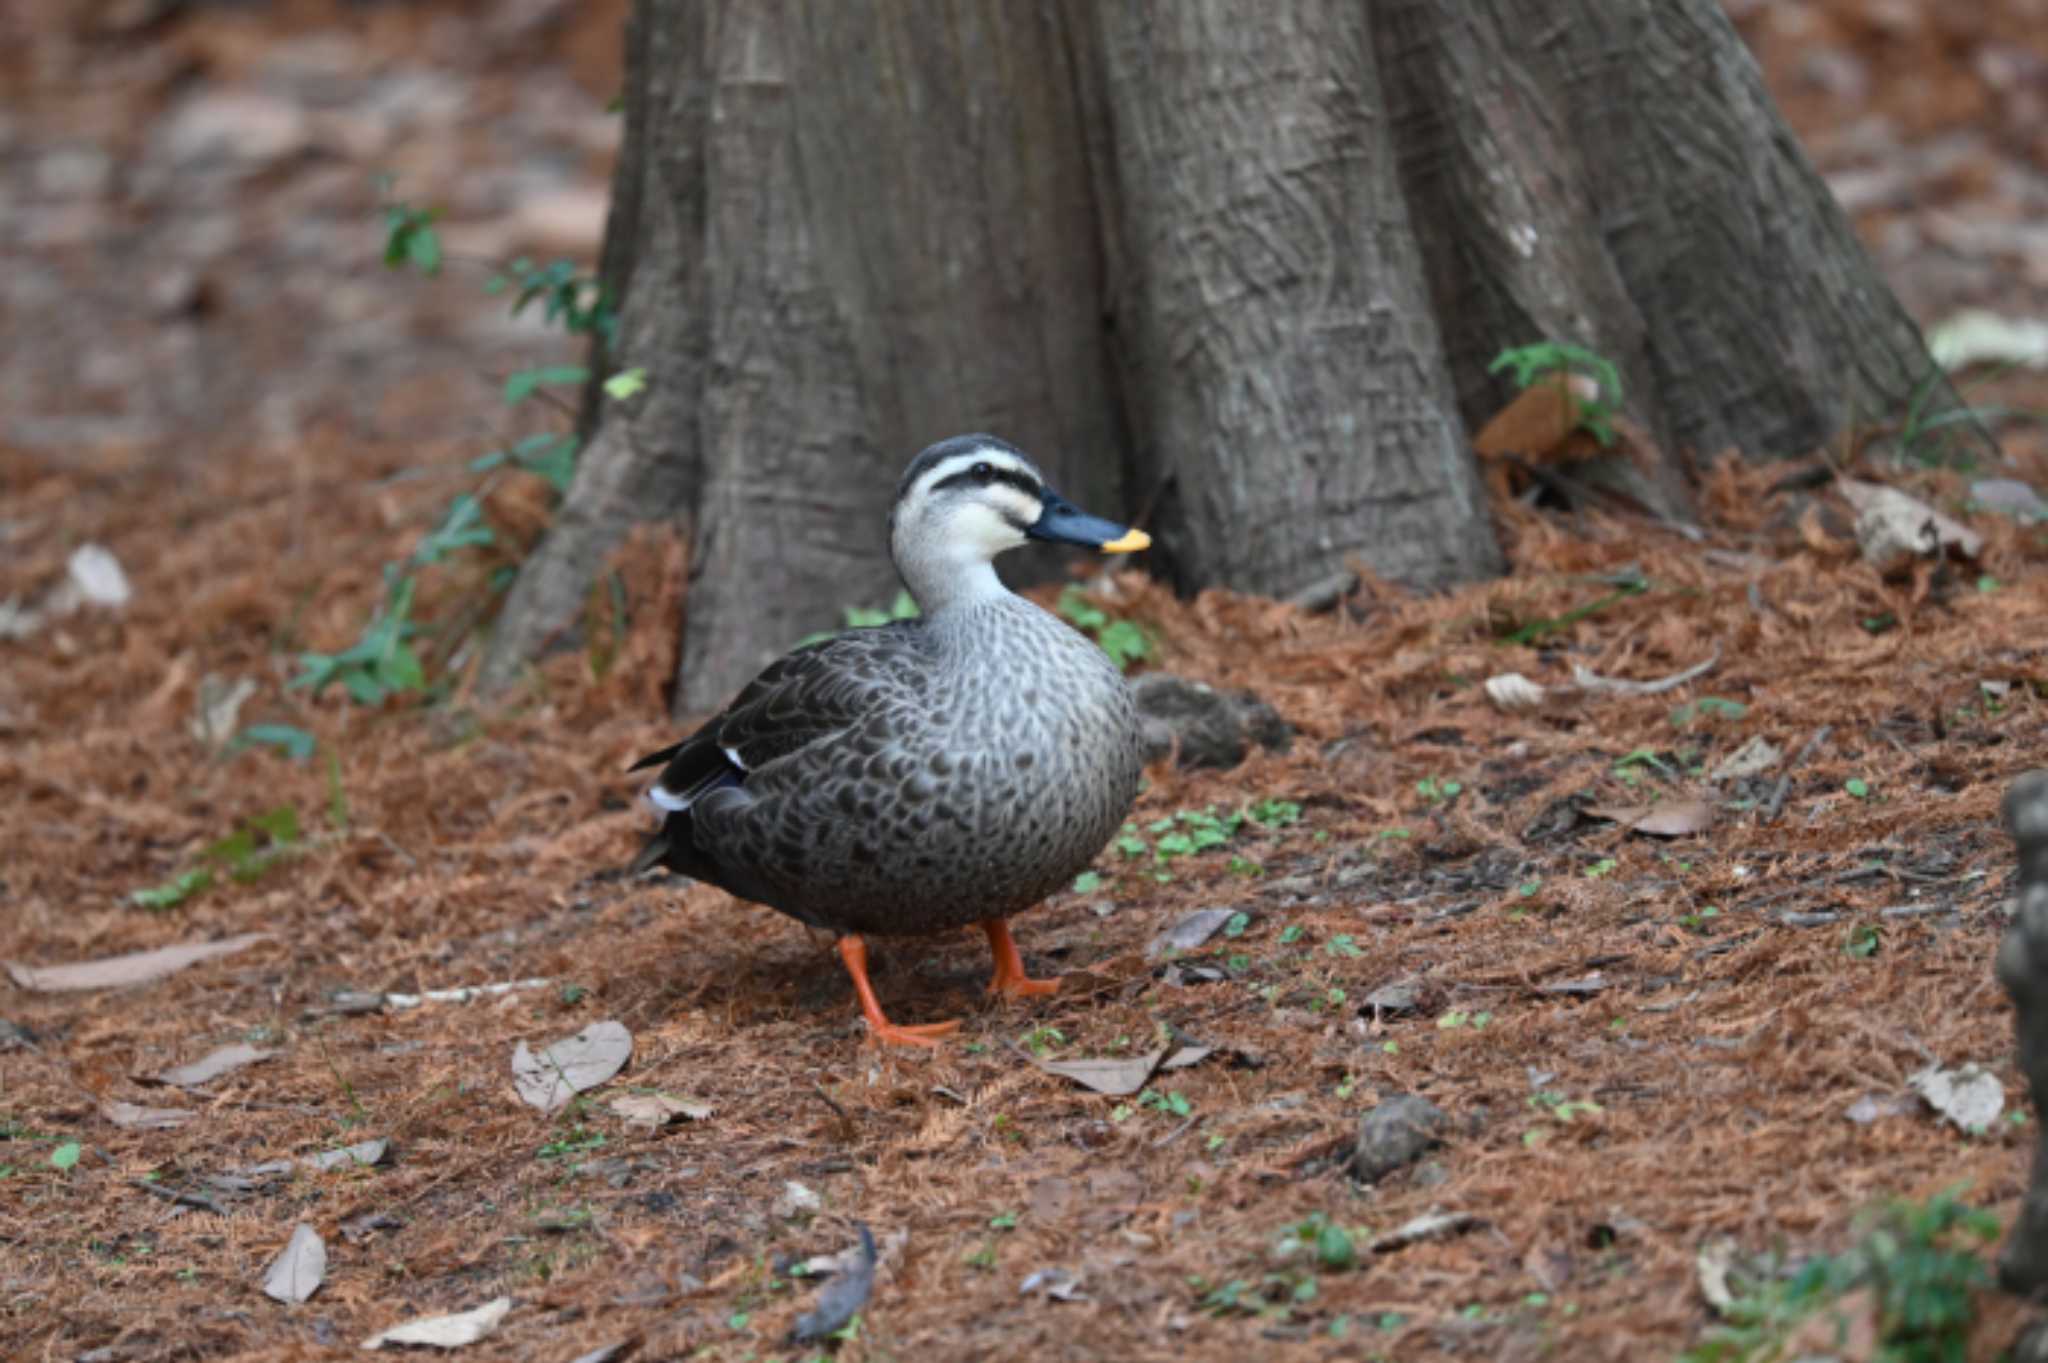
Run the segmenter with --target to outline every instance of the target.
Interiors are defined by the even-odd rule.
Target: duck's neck
[[[903,556],[897,563],[898,571],[925,618],[958,611],[1011,596],[988,558],[961,553],[926,552]]]

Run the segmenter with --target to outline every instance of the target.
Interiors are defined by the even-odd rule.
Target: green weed
[[[214,884],[221,874],[241,883],[255,880],[278,861],[296,851],[301,836],[297,813],[292,806],[282,805],[248,819],[232,833],[201,850],[198,864],[158,885],[130,893],[128,903],[156,910],[171,908]]]
[[[1507,371],[1519,391],[1547,377],[1556,376],[1560,382],[1570,374],[1582,374],[1595,380],[1599,391],[1591,400],[1577,400],[1578,425],[1592,433],[1602,446],[1612,445],[1614,436],[1611,422],[1623,397],[1620,375],[1613,362],[1594,351],[1573,344],[1547,341],[1502,351],[1489,366],[1488,373]]]
[[[1090,635],[1119,668],[1128,671],[1133,664],[1149,660],[1156,652],[1151,636],[1139,625],[1129,620],[1114,618],[1093,603],[1079,586],[1068,585],[1061,593],[1056,607],[1059,614],[1084,632]]]
[[[1868,1292],[1878,1339],[1876,1363],[1961,1363],[1967,1356],[1976,1295],[1990,1287],[1991,1273],[1980,1253],[1995,1241],[2002,1230],[1996,1214],[1969,1207],[1954,1189],[1920,1203],[1897,1199],[1858,1218],[1858,1239],[1841,1253],[1814,1258],[1789,1277],[1753,1283],[1724,1312],[1727,1321],[1681,1357],[1681,1363],[1777,1363],[1793,1333],[1817,1314],[1835,1311],[1838,1338],[1846,1335],[1849,1323],[1838,1310],[1851,1295]]]

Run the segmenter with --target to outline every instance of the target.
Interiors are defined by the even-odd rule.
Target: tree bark
[[[641,0],[629,29],[626,134],[602,274],[622,302],[618,338],[600,364],[646,369],[649,388],[622,403],[591,389],[588,444],[558,523],[522,571],[493,641],[483,680],[497,686],[574,627],[593,575],[636,518],[680,523],[693,547],[676,707],[708,709],[798,637],[895,593],[882,527],[901,465],[927,442],[980,429],[1020,443],[1077,502],[1145,522],[1175,583],[1286,594],[1355,560],[1390,578],[1431,585],[1492,573],[1501,563],[1465,435],[1510,396],[1487,366],[1502,349],[1549,339],[1587,345],[1617,361],[1632,414],[1668,456],[1661,468],[1616,470],[1648,506],[1682,516],[1691,455],[1803,453],[1852,421],[1895,413],[1932,369],[1919,338],[1772,108],[1754,64],[1713,0],[1292,0],[1251,13],[1227,0]]]
[[[1075,11],[1101,60],[1092,88],[1103,92],[1101,178],[1111,252],[1110,311],[1121,345],[1140,483],[1161,487],[1156,536],[1177,580],[1187,588],[1214,583],[1280,596],[1296,591],[1357,555],[1387,577],[1433,585],[1499,569],[1473,462],[1466,448],[1396,164],[1367,7],[1352,0],[1303,0],[1262,10],[1254,22],[1234,0],[1108,5],[1079,0]]]

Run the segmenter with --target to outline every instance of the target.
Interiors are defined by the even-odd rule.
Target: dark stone
[[[2048,1096],[2048,770],[2034,770],[2015,779],[2003,802],[2005,823],[2017,846],[2019,865],[2017,910],[1996,954],[1996,976],[2014,1001],[2019,1069],[2027,1078],[2038,1118],[2030,1125],[2035,1139],[2032,1172],[2021,1210],[1999,1260],[1999,1276],[2008,1290],[2026,1295],[2048,1284],[2048,1130],[2040,1119],[2043,1096]]]
[[[1194,680],[1156,671],[1137,678],[1132,687],[1140,714],[1147,761],[1159,760],[1177,752],[1180,767],[1232,768],[1243,761],[1252,743],[1283,753],[1290,747],[1294,729],[1268,704],[1250,692],[1226,693]]]
[[[1437,1144],[1442,1132],[1449,1127],[1449,1118],[1430,1101],[1411,1094],[1395,1094],[1361,1117],[1355,1146],[1350,1161],[1351,1174],[1362,1182],[1375,1182],[1411,1162]]]

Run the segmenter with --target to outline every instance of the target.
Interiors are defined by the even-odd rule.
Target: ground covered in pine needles
[[[879,991],[898,1021],[967,1020],[935,1055],[872,1049],[829,948],[774,914],[665,877],[620,874],[649,823],[627,763],[664,742],[684,546],[650,534],[624,552],[586,648],[547,661],[503,702],[469,696],[463,655],[428,660],[452,679],[432,703],[368,707],[290,687],[301,651],[344,648],[442,509],[475,441],[417,434],[450,412],[450,388],[414,381],[345,420],[313,403],[292,439],[211,439],[175,459],[133,434],[63,451],[0,441],[6,595],[41,603],[79,544],[108,546],[134,586],[129,605],[49,617],[0,653],[0,1276],[0,1357],[101,1360],[342,1356],[393,1324],[509,1299],[495,1330],[459,1358],[567,1360],[623,1343],[652,1359],[1672,1357],[1714,1327],[1697,1259],[1720,1242],[1788,1259],[1840,1249],[1873,1202],[1955,1189],[2010,1221],[2034,1132],[2007,1119],[1966,1134],[1917,1103],[1908,1076],[1978,1062],[2019,1098],[2009,1010],[1989,971],[2014,877],[1996,806],[2007,781],[2044,758],[2048,533],[1973,503],[1969,475],[1895,462],[1877,429],[1831,453],[1845,471],[1902,488],[1970,524],[1982,552],[1888,581],[1860,560],[1840,493],[1786,469],[1710,463],[1702,539],[1634,517],[1502,505],[1508,578],[1427,598],[1373,582],[1325,616],[1218,593],[1183,602],[1134,574],[1089,583],[1095,605],[1152,633],[1158,667],[1264,696],[1297,730],[1292,746],[1219,773],[1154,767],[1128,833],[1084,884],[1017,921],[1027,963],[1066,982],[1055,999],[990,1005],[978,937],[877,944]],[[1926,60],[1894,8],[1841,4],[1737,8],[1794,110],[1820,123],[1859,97],[1826,33],[1874,80]],[[625,1069],[551,1114],[521,1099],[512,1060],[604,1021],[631,1034]],[[819,1288],[791,1264],[847,1249],[865,1225],[880,1248],[873,1292],[850,1339],[784,1343]],[[1369,1184],[1346,1168],[1361,1116],[1399,1093],[1424,1096],[1448,1117],[1437,1146]],[[1882,257],[1930,194],[2007,193],[2012,181],[1890,160],[1864,223]],[[47,968],[198,942],[235,947],[145,983],[62,991]],[[1193,1047],[1201,1058],[1108,1096],[1046,1066]],[[302,1224],[325,1240],[324,1284],[297,1306],[264,1296],[266,1271]],[[495,549],[436,575],[427,614],[446,620],[477,596]],[[544,489],[515,477],[491,490],[498,525],[537,531]],[[2048,486],[2039,430],[2006,425],[2003,475]],[[2019,372],[1971,390],[1981,403],[2048,407],[2043,379]],[[2020,1309],[1986,1293],[1975,1341],[1984,1358],[2011,1340]],[[1899,116],[1915,137],[2000,114],[1934,103]],[[1221,928],[1184,952],[1153,950],[1162,932],[1218,908]],[[224,741],[256,724],[304,732],[312,750]],[[265,1053],[207,1076],[172,1072],[233,1045]],[[1487,682],[1517,672],[1548,694],[1508,709]],[[1575,668],[1612,681],[1692,679],[1642,694],[1574,684]],[[685,1110],[658,1127],[615,1101],[659,1095]],[[2002,274],[1901,284],[1962,300]],[[1600,815],[1676,809],[1674,837]]]
[[[55,579],[70,544],[115,545],[137,591],[124,612],[85,609],[8,648],[3,957],[33,967],[256,934],[242,949],[140,987],[7,993],[4,1323],[10,1357],[226,1357],[349,1347],[401,1319],[513,1299],[482,1357],[561,1358],[636,1335],[650,1356],[772,1357],[813,1290],[777,1265],[845,1248],[865,1222],[885,1250],[873,1301],[840,1357],[1659,1356],[1705,1327],[1694,1256],[1713,1237],[1794,1253],[1831,1246],[1871,1200],[1953,1187],[2009,1215],[2023,1183],[2024,1128],[1964,1135],[1901,1097],[1914,1070],[1977,1060],[2013,1086],[2009,1014],[1988,970],[2013,872],[1995,808],[2005,781],[2040,758],[2048,593],[2043,532],[1983,513],[1981,558],[1888,583],[1858,561],[1832,494],[1768,491],[1782,472],[1720,466],[1705,543],[1639,521],[1512,510],[1513,576],[1438,598],[1375,588],[1328,617],[1215,593],[1184,603],[1133,575],[1097,585],[1095,600],[1157,635],[1160,666],[1262,694],[1299,730],[1291,749],[1221,773],[1153,769],[1128,842],[1104,853],[1095,883],[1019,920],[1028,962],[1067,981],[1056,999],[984,1005],[985,950],[970,938],[884,945],[879,988],[899,1019],[968,1018],[935,1056],[869,1048],[836,962],[798,927],[704,887],[619,874],[648,823],[626,763],[659,743],[679,547],[646,540],[621,559],[633,640],[598,680],[587,652],[552,660],[510,702],[369,710],[284,688],[299,647],[343,643],[378,591],[373,563],[414,533],[404,503],[340,448],[310,477],[262,477],[228,459],[193,478],[116,467],[64,474],[15,455],[0,465],[10,514],[34,526],[25,580]],[[551,1116],[521,1102],[510,1060],[605,1019],[632,1033],[625,1072]],[[1437,1150],[1367,1187],[1343,1169],[1359,1115],[1397,1092],[1427,1096],[1452,1120]],[[240,721],[303,727],[318,751],[219,750],[192,732],[205,675],[256,680]],[[1032,1061],[1145,1054],[1168,1034],[1214,1050],[1129,1097],[1101,1096]],[[1648,696],[1573,691],[1504,712],[1482,683],[1510,671],[1555,689],[1574,669],[1645,682],[1706,664],[1694,681]],[[326,1285],[290,1309],[260,1295],[263,1271],[301,1221],[328,1241]],[[1286,1229],[1319,1214],[1357,1235],[1360,1262],[1343,1270],[1275,1257]],[[1712,825],[1678,838],[1641,835],[1587,810],[1704,800]],[[219,1180],[239,1169],[375,1140],[389,1143],[376,1165]],[[253,827],[209,885],[161,908],[131,898],[209,864],[207,848]],[[1162,930],[1209,907],[1243,915],[1178,958],[1147,955]],[[233,1042],[271,1054],[191,1088],[150,1080]],[[710,1110],[652,1130],[613,1113],[613,1097],[661,1092]],[[1249,810],[1224,844],[1175,855],[1183,813]],[[1364,1243],[1434,1211],[1468,1218],[1455,1234],[1369,1254]],[[1710,781],[1717,766],[1760,737],[1782,754],[1766,771]],[[1953,474],[1893,474],[1941,506],[1965,506]],[[476,1000],[352,1000],[505,982],[518,987]],[[1038,1271],[1074,1276],[1073,1301],[1019,1288]]]

